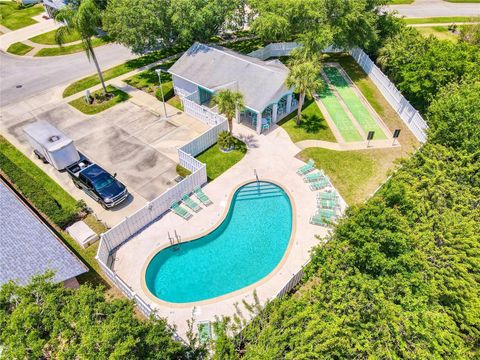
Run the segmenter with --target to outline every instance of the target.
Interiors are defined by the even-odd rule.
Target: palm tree
[[[236,110],[244,107],[244,102],[243,95],[237,91],[233,91],[229,89],[225,89],[219,91],[215,93],[212,99],[213,104],[217,105],[219,112],[224,114],[227,118],[229,127],[229,133],[232,134],[233,124],[233,119],[236,114]]]
[[[313,61],[308,61],[306,62],[293,64],[286,80],[286,85],[289,87],[293,87],[299,94],[299,99],[296,124],[300,126],[301,120],[301,113],[306,93],[311,94],[320,88],[321,88],[322,84],[319,80],[320,67],[319,64]]]
[[[94,0],[82,0],[78,6],[74,6],[73,4],[69,4],[58,11],[55,17],[56,21],[63,24],[56,32],[55,39],[58,45],[62,46],[65,42],[66,36],[77,32],[80,36],[83,47],[89,60],[93,58],[97,71],[105,95],[107,91],[104,81],[103,76],[93,49],[92,42],[92,37],[97,34],[97,30],[101,25],[101,13]]]

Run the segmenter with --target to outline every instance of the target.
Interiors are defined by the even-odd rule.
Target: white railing
[[[199,97],[198,92],[195,92],[181,98],[185,112],[190,115],[199,120],[210,126],[214,126],[219,124],[225,121],[225,117],[224,117],[217,112],[205,106],[199,104]]]
[[[428,126],[425,121],[419,113],[409,102],[389,79],[374,63],[363,50],[359,48],[355,48],[350,51],[351,55],[375,84],[382,94],[409,128],[419,141],[424,142],[428,139],[426,133]]]
[[[299,44],[295,42],[284,42],[282,43],[273,43],[268,45],[263,48],[254,51],[248,54],[249,56],[257,58],[263,60],[273,57],[288,56],[293,49],[299,46]]]
[[[293,275],[293,276],[287,283],[279,292],[275,297],[276,298],[280,298],[289,293],[293,288],[299,284],[303,277],[304,273],[304,267],[302,267],[297,273]]]
[[[228,131],[228,122],[224,119],[224,121],[216,125],[205,132],[200,136],[188,143],[182,146],[182,147],[178,149],[193,156],[195,156],[202,152],[208,148],[217,141],[218,134],[222,131]]]
[[[147,317],[154,313],[154,310],[139,296],[110,268],[111,264],[111,255],[116,249],[130,239],[168,211],[173,201],[179,201],[184,194],[192,192],[196,186],[200,186],[207,182],[206,165],[199,161],[194,157],[217,142],[218,133],[228,129],[227,121],[223,117],[223,122],[219,123],[188,143],[177,149],[179,158],[180,165],[193,172],[177,184],[163,193],[159,196],[131,215],[127,217],[117,225],[101,235],[100,242],[96,258],[105,275],[130,299],[134,300],[138,307]],[[178,335],[174,332],[176,340],[181,340]]]
[[[295,42],[284,42],[280,43],[273,43],[268,45],[263,48],[254,51],[248,54],[249,56],[257,58],[261,60],[265,60],[274,57],[288,56],[293,49],[298,48],[299,44]],[[344,50],[331,46],[322,51],[326,53],[338,52],[342,52]]]

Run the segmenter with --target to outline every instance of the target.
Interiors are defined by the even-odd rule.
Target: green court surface
[[[358,123],[366,134],[370,131],[375,131],[374,139],[377,140],[387,139],[387,138],[384,132],[372,115],[368,110],[365,105],[360,99],[357,94],[338,69],[330,66],[331,67],[324,67],[324,71],[330,81]]]
[[[345,142],[361,141],[363,140],[361,136],[353,124],[351,120],[345,111],[342,107],[338,99],[331,91],[323,79],[320,80],[324,83],[323,89],[317,92],[321,100],[328,112],[332,120],[336,126],[339,131]]]

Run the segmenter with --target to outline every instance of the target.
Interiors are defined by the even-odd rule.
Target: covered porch
[[[264,131],[268,131],[272,125],[276,123],[285,117],[297,108],[298,102],[292,92],[288,92],[281,97],[278,101],[269,105],[260,112],[249,108],[246,108],[237,112],[236,117],[237,123],[242,123],[256,130],[259,135]]]

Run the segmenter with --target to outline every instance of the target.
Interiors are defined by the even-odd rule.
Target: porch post
[[[235,118],[237,123],[240,123],[241,122],[240,117],[240,112],[238,108],[239,107],[236,107],[235,112]]]
[[[272,107],[272,124],[273,124],[277,123],[278,109],[278,103],[274,103]]]
[[[289,93],[287,96],[286,108],[286,112],[288,115],[291,111],[292,95],[292,93]]]
[[[258,134],[261,134],[262,126],[262,114],[261,112],[257,114],[257,121],[256,130]]]

